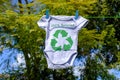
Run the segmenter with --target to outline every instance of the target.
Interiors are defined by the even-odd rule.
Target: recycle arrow
[[[54,34],[52,35],[56,38],[52,39],[51,40],[51,45],[53,49],[53,50],[58,51],[65,50],[66,51],[70,50],[71,46],[72,48],[73,42],[73,41],[71,37],[69,37],[71,36],[67,37],[68,35],[68,33],[64,30],[56,30]],[[56,44],[59,43],[57,42],[61,40],[55,40],[58,39],[59,34],[61,34],[63,38],[67,38],[66,39],[67,40],[69,44],[66,44],[64,43],[60,45],[61,46],[56,46]],[[61,45],[62,45],[64,46],[62,47]]]

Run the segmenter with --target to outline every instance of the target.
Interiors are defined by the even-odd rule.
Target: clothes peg
[[[46,13],[46,19],[50,18],[49,17],[49,10],[47,8]]]
[[[79,14],[78,10],[76,10],[75,17],[75,19],[78,19]]]

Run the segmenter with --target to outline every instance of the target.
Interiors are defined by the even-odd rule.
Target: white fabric
[[[49,68],[53,69],[57,69],[64,68],[72,66],[76,56],[77,56],[77,47],[78,35],[78,31],[80,30],[87,25],[88,21],[88,20],[80,16],[76,21],[74,18],[74,16],[50,16],[49,19],[46,19],[44,15],[38,22],[39,27],[43,28],[46,32],[45,49],[44,48],[46,59],[47,59],[48,67]]]

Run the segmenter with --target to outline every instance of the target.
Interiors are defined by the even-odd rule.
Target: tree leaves
[[[35,3],[23,4],[19,4],[19,6],[22,6],[23,8],[20,10],[25,14],[20,14],[15,12],[11,10],[6,10],[3,15],[3,10],[5,10],[5,8],[1,7],[0,12],[1,12],[0,17],[0,34],[5,33],[9,34],[10,38],[6,40],[6,36],[0,36],[0,51],[2,51],[3,50],[5,46],[3,45],[7,45],[7,47],[13,47],[18,49],[22,51],[25,57],[26,64],[26,68],[24,72],[24,76],[30,80],[40,80],[40,78],[44,80],[46,79],[48,80],[52,77],[49,76],[51,76],[56,80],[62,80],[60,79],[70,80],[70,79],[74,80],[71,69],[59,70],[51,70],[47,69],[47,63],[43,52],[45,39],[45,31],[44,31],[38,27],[37,22],[41,16],[45,14],[45,9],[43,8],[47,8],[50,10],[50,14],[59,15],[74,15],[76,10],[79,10],[79,14],[84,17],[91,16],[104,16],[100,19],[89,19],[90,21],[87,27],[81,30],[78,37],[78,52],[80,56],[86,54],[89,56],[89,53],[91,49],[99,49],[101,54],[105,53],[109,50],[118,57],[118,61],[115,65],[111,65],[114,66],[119,65],[119,57],[120,52],[117,52],[117,50],[116,46],[119,42],[118,43],[119,37],[119,19],[108,19],[107,19],[103,17],[107,15],[110,15],[115,14],[113,15],[118,15],[120,14],[116,11],[119,11],[119,5],[118,1],[112,0],[113,1],[103,0],[104,1],[96,0],[68,0],[42,0],[37,0],[33,2]],[[111,79],[108,74],[105,67],[102,65],[105,65],[104,61],[104,59],[102,64],[98,64],[97,61],[98,57],[95,58],[97,59],[93,60],[88,59],[84,76],[86,80],[89,79],[93,80],[97,78],[97,76],[102,76],[103,79]],[[12,41],[10,37],[13,37],[16,43],[13,45]],[[40,13],[35,15],[33,10],[38,11],[37,13]],[[26,7],[31,7],[29,8],[31,9],[27,11],[26,12]],[[99,31],[96,28],[97,25],[100,28]],[[0,2],[3,6],[3,0]],[[31,14],[27,15],[29,11],[30,11]],[[115,10],[112,9],[116,8],[115,9]],[[9,9],[10,5],[8,8]]]

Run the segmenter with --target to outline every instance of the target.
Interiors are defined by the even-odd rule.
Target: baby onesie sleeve
[[[76,30],[80,30],[88,24],[88,20],[80,16],[76,21],[75,19],[76,25]]]
[[[40,28],[45,29],[47,28],[49,19],[46,19],[44,15],[37,23]]]

